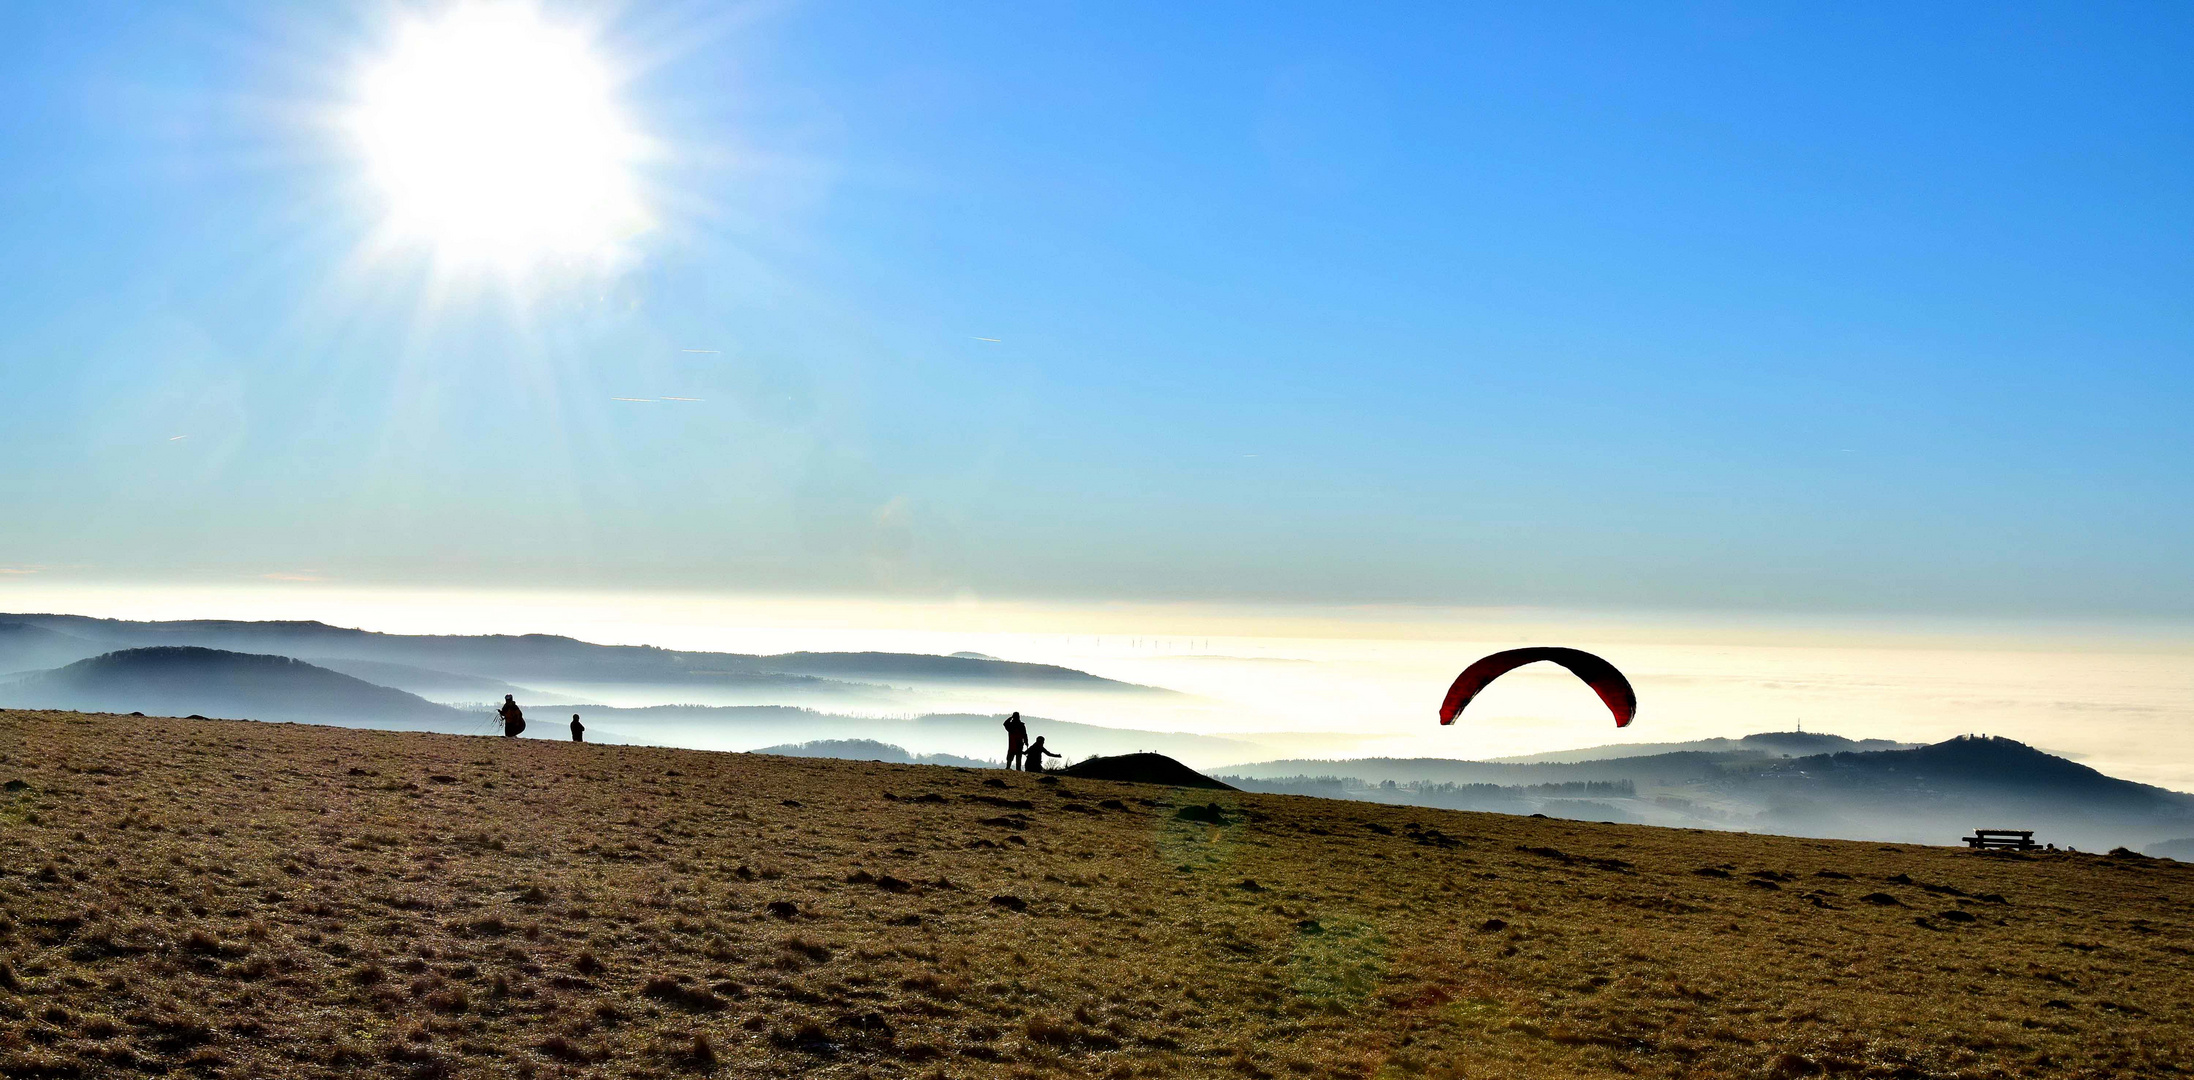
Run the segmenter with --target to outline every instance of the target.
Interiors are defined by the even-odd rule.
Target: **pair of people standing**
[[[504,725],[504,737],[510,738],[516,737],[526,728],[522,710],[515,701],[513,696],[507,694],[504,702],[498,711]],[[581,722],[579,714],[574,713],[570,725],[572,742],[583,742],[585,727]]]
[[[1032,743],[1028,739],[1026,727],[1017,710],[1004,721],[1008,739],[1006,769],[1039,772],[1044,772],[1042,762],[1045,757],[1060,758],[1064,756],[1046,749],[1043,737],[1037,737]]]

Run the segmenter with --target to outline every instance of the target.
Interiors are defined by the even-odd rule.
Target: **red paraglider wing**
[[[1613,713],[1618,727],[1627,726],[1635,716],[1637,703],[1634,690],[1623,674],[1609,662],[1593,654],[1575,649],[1556,647],[1529,647],[1494,653],[1475,662],[1463,671],[1452,685],[1440,709],[1440,724],[1449,726],[1469,702],[1496,678],[1520,666],[1541,661],[1550,661],[1562,665],[1592,687]]]

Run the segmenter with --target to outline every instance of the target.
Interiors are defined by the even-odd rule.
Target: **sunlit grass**
[[[2186,906],[2194,867],[2131,857],[1990,857],[1949,850],[1600,825],[1266,796],[1195,793],[967,770],[229,722],[0,712],[0,862],[0,1074],[679,1076],[2161,1076],[2194,1058],[2184,1017],[2194,997]]]

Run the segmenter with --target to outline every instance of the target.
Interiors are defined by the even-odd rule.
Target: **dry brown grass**
[[[1988,857],[1961,851],[1575,823],[1270,796],[1225,796],[978,771],[246,723],[0,712],[0,778],[28,785],[0,796],[0,1071],[12,1077],[175,1073],[234,1076],[1330,1076],[2182,1076],[2194,1062],[2189,917],[2194,867],[2128,857]]]

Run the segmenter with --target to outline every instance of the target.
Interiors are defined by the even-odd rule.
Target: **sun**
[[[520,268],[545,262],[607,258],[650,225],[636,173],[647,144],[620,113],[616,81],[584,28],[553,23],[529,3],[476,1],[401,23],[389,50],[364,68],[348,123],[379,196],[390,240],[430,246],[445,260]]]

